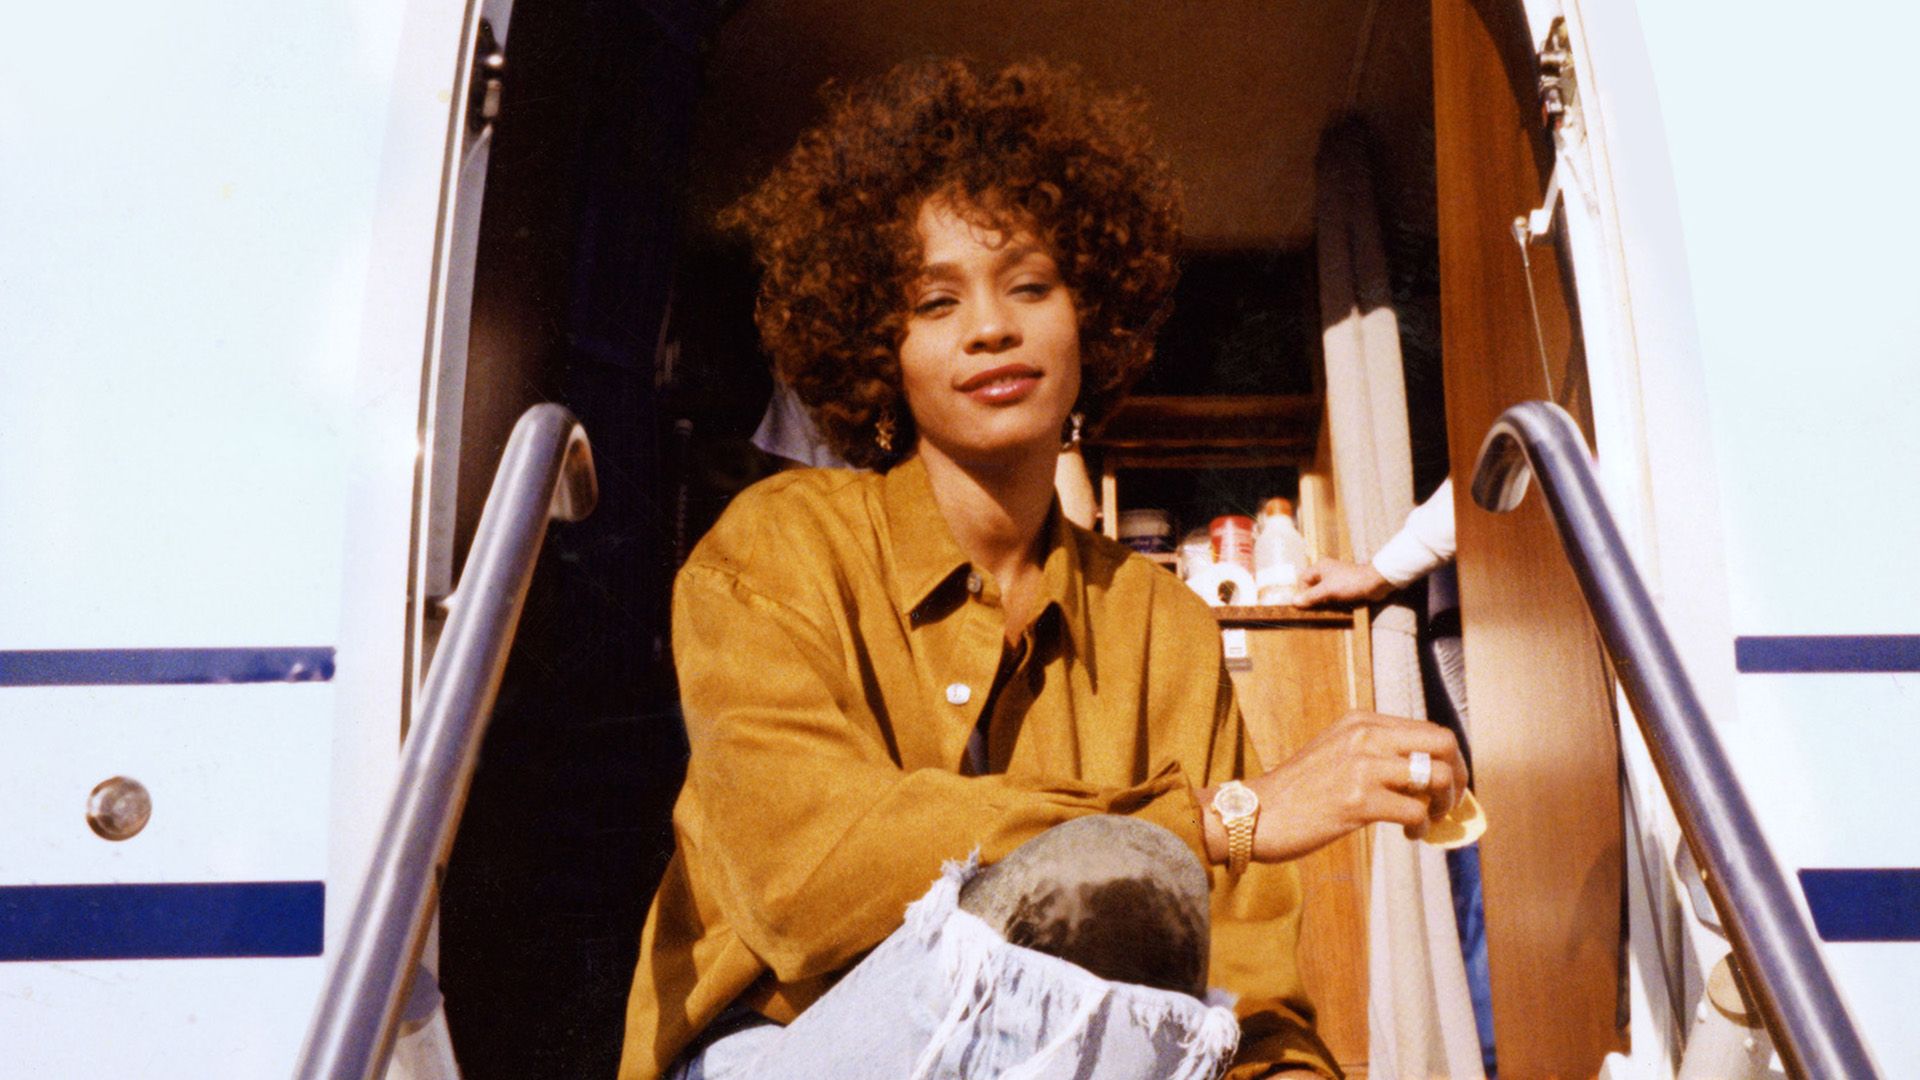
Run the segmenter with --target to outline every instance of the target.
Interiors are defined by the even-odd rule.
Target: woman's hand
[[[1326,605],[1351,606],[1380,600],[1392,593],[1394,587],[1371,565],[1330,558],[1321,560],[1302,574],[1297,606],[1305,608]]]
[[[1301,857],[1361,827],[1376,822],[1400,823],[1410,839],[1423,835],[1428,823],[1450,810],[1467,784],[1467,771],[1453,733],[1436,724],[1358,710],[1346,715],[1273,770],[1246,782],[1260,798],[1261,807],[1255,828],[1253,858],[1261,862],[1279,862]],[[1200,791],[1210,851],[1218,842],[1219,861],[1225,862],[1225,831],[1210,807],[1213,788]],[[1412,784],[1411,754],[1422,750],[1430,756],[1430,774],[1424,790]]]

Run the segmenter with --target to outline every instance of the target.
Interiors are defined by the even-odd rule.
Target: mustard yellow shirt
[[[995,581],[971,567],[938,511],[923,463],[914,457],[885,473],[800,469],[765,480],[739,495],[679,573],[673,599],[673,644],[692,758],[673,816],[678,846],[647,917],[628,1008],[621,1078],[656,1078],[706,1025],[737,998],[787,1023],[900,924],[905,910],[939,875],[942,863],[978,851],[989,864],[1049,827],[1085,814],[1116,813],[1152,820],[1184,838],[1206,862],[1195,788],[1259,772],[1222,664],[1218,627],[1206,606],[1172,575],[1114,543],[1051,515],[1043,566],[1045,608],[1015,648],[1008,649]],[[1213,866],[1211,983],[1238,993],[1243,1039],[1233,1078],[1261,1077],[1281,1062],[1339,1075],[1316,1036],[1296,965],[1300,888],[1293,867],[1254,865],[1237,883]],[[968,741],[989,704],[988,773],[969,776]]]

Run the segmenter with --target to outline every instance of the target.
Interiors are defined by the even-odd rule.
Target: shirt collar
[[[913,612],[931,596],[937,588],[971,562],[950,532],[935,500],[925,466],[919,455],[913,455],[884,474],[882,482],[894,582],[903,612]]]
[[[1043,581],[1049,607],[1056,607],[1075,654],[1091,663],[1091,652],[1086,646],[1090,629],[1085,614],[1085,589],[1080,544],[1072,525],[1066,518],[1056,496],[1046,527],[1049,533],[1048,545],[1043,564]]]
[[[954,538],[939,510],[923,460],[915,454],[883,475],[883,500],[890,540],[893,579],[903,612],[914,612],[956,574],[971,568],[971,562]],[[1042,569],[1047,607],[1057,607],[1068,639],[1078,655],[1087,657],[1084,582],[1080,546],[1056,499],[1045,527],[1047,540]]]

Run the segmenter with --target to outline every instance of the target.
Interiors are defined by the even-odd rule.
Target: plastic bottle
[[[1292,518],[1293,505],[1285,498],[1269,498],[1263,504],[1258,518],[1254,554],[1255,585],[1258,604],[1290,606],[1297,603],[1300,579],[1312,562],[1311,552]]]
[[[1240,515],[1224,515],[1214,518],[1209,528],[1214,562],[1222,564],[1237,564],[1250,573],[1256,569],[1254,537],[1256,525],[1253,519]]]
[[[1196,528],[1188,532],[1182,540],[1178,549],[1177,573],[1184,580],[1190,579],[1203,568],[1213,566],[1212,542],[1208,529]]]

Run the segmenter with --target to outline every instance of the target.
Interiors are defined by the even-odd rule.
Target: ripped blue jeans
[[[958,1080],[991,1076],[1011,1080],[1209,1080],[1223,1073],[1236,1051],[1240,1030],[1228,996],[1212,990],[1207,1001],[1180,992],[1104,979],[1066,960],[1010,943],[984,921],[959,907],[959,892],[979,867],[952,862],[928,893],[909,907],[904,923],[822,998],[786,1027],[752,1014],[734,1013],[714,1025],[729,1032],[695,1047],[672,1071],[670,1080],[758,1080],[767,1076],[805,1080]]]

